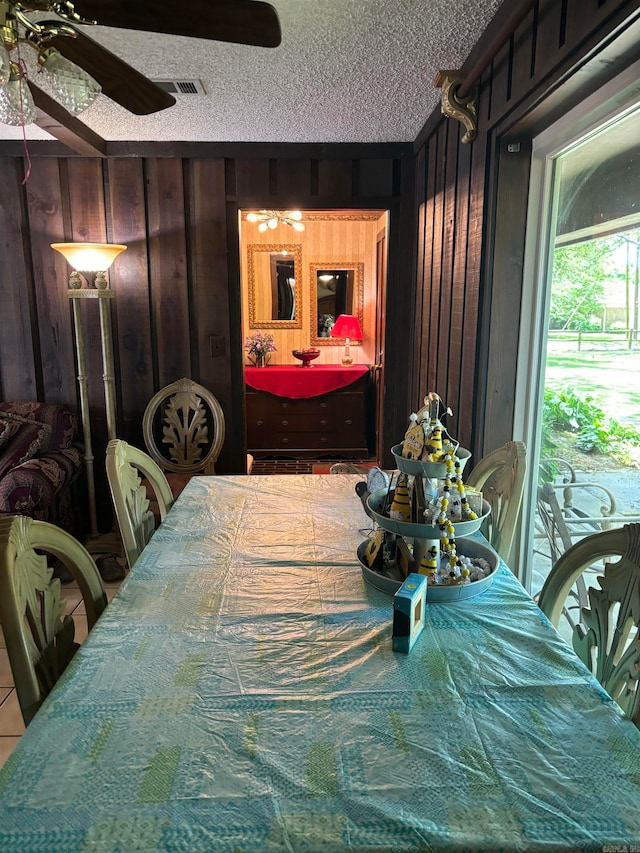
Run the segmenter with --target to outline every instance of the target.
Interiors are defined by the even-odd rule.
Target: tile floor
[[[24,726],[11,672],[4,636],[0,627],[0,767],[6,761],[24,731]],[[75,583],[63,585],[63,596],[67,602],[66,612],[72,614],[76,627],[76,639],[79,643],[86,637],[87,631],[86,620],[84,616],[84,605],[79,588]],[[105,583],[105,588],[109,601],[114,596],[121,582]]]

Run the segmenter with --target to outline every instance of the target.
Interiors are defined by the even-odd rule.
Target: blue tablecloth
[[[354,491],[355,476],[304,476],[274,477],[200,477],[189,484],[0,773],[0,849],[12,853],[82,851],[166,851],[252,853],[323,851],[593,851],[640,842],[640,734],[591,677],[503,564],[487,593],[457,604],[428,604],[426,628],[409,656],[392,652],[392,598],[366,585],[354,554],[368,520]]]

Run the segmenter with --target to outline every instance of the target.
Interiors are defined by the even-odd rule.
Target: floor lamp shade
[[[119,254],[126,249],[127,245],[116,244],[88,243],[75,242],[71,243],[55,243],[50,246],[62,254],[71,266],[78,271],[87,271],[94,272],[107,270]]]

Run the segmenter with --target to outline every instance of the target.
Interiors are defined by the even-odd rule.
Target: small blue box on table
[[[393,650],[397,652],[408,653],[416,642],[425,625],[425,618],[427,587],[427,576],[411,572],[394,596],[393,641]]]

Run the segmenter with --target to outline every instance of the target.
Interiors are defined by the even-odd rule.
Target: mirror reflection
[[[316,345],[344,345],[343,340],[329,337],[331,329],[340,314],[355,314],[363,327],[363,305],[364,265],[360,263],[340,263],[330,262],[325,264],[315,263],[311,265],[311,344]]]
[[[248,246],[248,274],[249,324],[250,328],[301,328],[301,292],[300,275],[302,267],[301,258],[301,247],[294,245],[270,245],[254,244]]]

